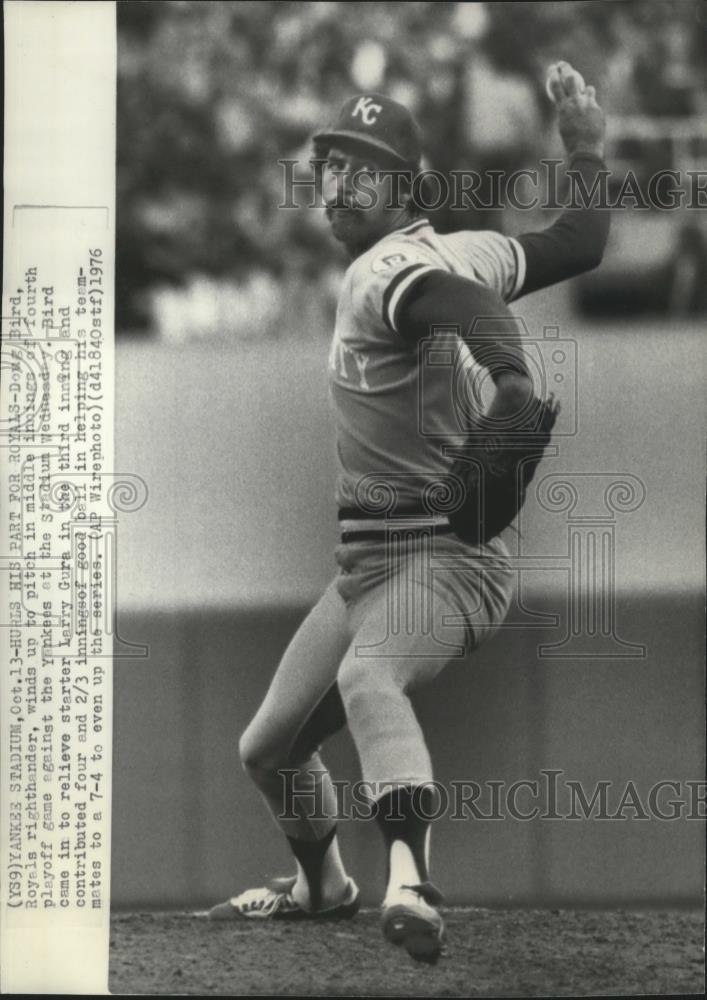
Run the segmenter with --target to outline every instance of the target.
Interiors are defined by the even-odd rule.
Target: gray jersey
[[[414,283],[426,273],[439,269],[480,282],[496,291],[507,302],[523,287],[525,252],[517,241],[493,231],[468,231],[439,236],[425,219],[387,235],[349,265],[339,299],[329,362],[330,391],[336,415],[338,470],[336,493],[337,506],[386,511],[392,501],[403,507],[421,507],[426,486],[443,481],[451,463],[444,446],[461,444],[479,402],[473,388],[477,367],[467,347],[454,331],[437,331],[433,340],[414,345],[400,334],[397,325],[399,306]]]

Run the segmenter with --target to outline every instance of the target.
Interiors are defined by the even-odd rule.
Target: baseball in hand
[[[546,91],[551,100],[557,103],[565,97],[570,97],[585,92],[586,86],[583,76],[567,62],[561,61],[549,67],[546,80]]]

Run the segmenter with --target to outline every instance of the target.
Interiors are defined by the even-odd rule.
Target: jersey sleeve
[[[609,172],[601,158],[591,153],[578,153],[571,158],[568,175],[581,182],[586,194],[580,195],[581,188],[577,188],[572,197],[578,199],[579,204],[569,206],[551,226],[539,232],[521,234],[516,241],[525,253],[526,269],[520,293],[526,294],[578,275],[594,268],[601,262],[608,238],[610,225],[610,213],[602,202],[601,184],[605,182]],[[599,197],[598,203],[594,203],[594,192],[598,185]]]
[[[398,320],[402,303],[418,281],[426,274],[440,269],[440,264],[427,255],[423,249],[408,243],[391,241],[387,246],[378,248],[376,252],[365,255],[356,262],[352,286],[352,305],[354,313],[361,319],[378,325],[382,323],[389,329],[398,334]]]
[[[506,302],[512,301],[519,293],[525,281],[526,261],[524,249],[517,239],[490,230],[488,231],[467,231],[456,235],[458,241],[457,250],[467,266],[473,273],[465,276],[474,277],[494,290]]]

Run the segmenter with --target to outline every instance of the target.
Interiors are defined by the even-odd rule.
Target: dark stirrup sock
[[[316,910],[321,906],[322,888],[322,867],[327,852],[336,834],[336,825],[320,840],[312,841],[289,837],[287,839],[294,855],[301,866],[306,878],[310,897],[310,910]]]
[[[388,869],[385,880],[390,879],[390,850],[394,840],[400,840],[408,846],[415,862],[421,884],[429,880],[425,848],[426,838],[430,820],[423,817],[434,815],[434,801],[432,788],[427,785],[405,786],[395,789],[381,797],[375,804],[375,818],[385,838]]]

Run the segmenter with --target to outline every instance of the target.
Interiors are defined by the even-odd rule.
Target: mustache
[[[356,203],[353,199],[337,199],[337,200],[325,203],[325,214],[328,220],[330,219],[336,211],[348,211],[357,212],[362,210],[361,206]]]

